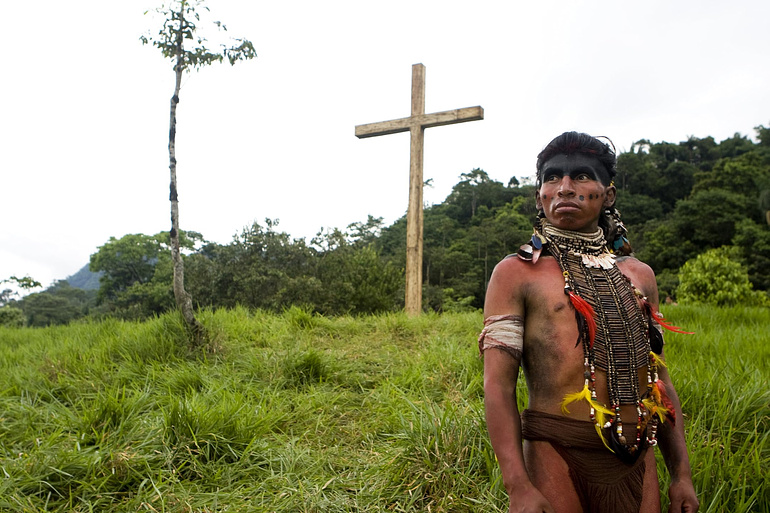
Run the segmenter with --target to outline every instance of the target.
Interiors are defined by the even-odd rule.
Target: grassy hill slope
[[[145,323],[107,321],[41,329],[0,329],[0,463],[5,477],[0,483],[0,511],[363,512],[388,511],[506,511],[506,500],[497,465],[487,437],[483,413],[482,365],[477,355],[476,337],[482,321],[480,314],[322,318],[294,308],[281,315],[236,310],[201,313],[201,318],[213,334],[211,347],[196,353],[188,351],[180,318],[171,313]],[[669,335],[666,355],[683,403],[696,485],[704,511],[770,511],[767,470],[770,465],[768,369],[770,313],[767,309],[710,310],[693,307],[671,307],[663,311],[676,324],[697,330],[697,336]]]

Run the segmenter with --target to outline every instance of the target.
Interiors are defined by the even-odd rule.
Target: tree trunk
[[[178,195],[176,171],[175,143],[176,127],[176,112],[180,91],[182,74],[184,69],[183,46],[184,4],[180,9],[180,27],[177,40],[177,63],[175,67],[176,80],[174,92],[170,104],[169,154],[170,164],[169,163],[170,175],[171,229],[170,236],[173,267],[173,290],[176,304],[193,336],[194,345],[202,345],[205,339],[205,328],[196,320],[190,294],[184,289],[184,264],[181,255],[179,237],[179,216]]]

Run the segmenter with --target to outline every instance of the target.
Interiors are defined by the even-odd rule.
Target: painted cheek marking
[[[584,201],[585,199],[586,198],[582,195],[580,195],[579,198],[580,201]]]

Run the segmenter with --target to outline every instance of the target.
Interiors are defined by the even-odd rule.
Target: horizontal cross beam
[[[484,116],[483,108],[479,106],[475,106],[429,114],[422,114],[388,121],[359,125],[355,127],[355,135],[359,138],[365,138],[409,131],[414,126],[418,126],[424,128],[460,123],[469,121],[482,120]]]

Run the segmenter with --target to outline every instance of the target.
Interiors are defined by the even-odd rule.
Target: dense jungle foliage
[[[618,157],[617,202],[637,255],[657,272],[661,299],[709,302],[714,285],[743,282],[743,289],[721,296],[720,304],[766,304],[770,283],[770,128],[756,127],[756,142],[741,133],[718,143],[711,137],[691,138],[679,143],[639,141]],[[244,307],[280,311],[294,304],[323,315],[356,314],[396,311],[403,307],[406,225],[405,216],[386,228],[381,219],[371,216],[364,222],[353,223],[345,229],[324,230],[309,241],[279,231],[277,219],[249,225],[228,244],[208,243],[201,234],[188,231],[183,239],[187,287],[199,307]],[[487,281],[496,263],[528,239],[535,214],[534,185],[512,178],[507,184],[491,179],[485,171],[476,169],[462,175],[445,201],[424,208],[424,309],[436,311],[461,311],[482,308]],[[133,320],[157,315],[173,307],[172,274],[168,233],[154,235],[132,234],[110,239],[91,256],[90,271],[101,273],[98,293],[81,290],[61,280],[45,291],[14,301],[7,292],[0,299],[0,323],[34,325],[62,324],[78,317],[112,315]],[[711,250],[710,255],[686,275],[705,283],[679,297],[680,268]],[[713,274],[730,267],[730,277]]]

